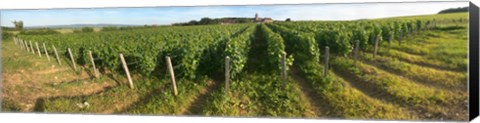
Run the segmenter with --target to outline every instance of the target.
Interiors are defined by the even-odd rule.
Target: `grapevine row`
[[[245,23],[244,25],[212,26],[175,27],[167,27],[147,29],[122,31],[115,31],[91,33],[51,35],[20,35],[19,38],[27,40],[56,46],[60,54],[66,57],[68,56],[67,47],[73,50],[75,58],[78,64],[84,65],[88,63],[88,57],[86,57],[89,50],[93,52],[93,56],[97,59],[95,62],[99,68],[106,70],[120,70],[121,67],[118,58],[118,53],[124,53],[126,61],[130,63],[128,67],[133,71],[145,75],[150,75],[156,71],[162,71],[166,69],[163,57],[168,56],[172,57],[172,61],[181,75],[190,78],[195,78],[199,70],[206,69],[211,69],[215,66],[199,65],[203,62],[207,62],[210,60],[203,58],[204,54],[215,54],[214,48],[233,35],[242,31],[251,26]],[[47,51],[53,51],[50,46]],[[198,67],[207,67],[200,69]]]

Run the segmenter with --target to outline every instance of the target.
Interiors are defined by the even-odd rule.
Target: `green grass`
[[[391,96],[396,99],[397,103],[403,103],[409,105],[409,106],[420,107],[429,112],[435,113],[446,112],[450,110],[456,110],[454,109],[450,109],[446,107],[450,106],[458,106],[463,101],[467,99],[467,95],[458,95],[452,92],[446,91],[439,89],[431,87],[420,85],[405,78],[390,74],[384,71],[368,65],[358,62],[356,67],[353,66],[353,61],[345,58],[337,58],[332,62],[336,69],[348,73],[361,80],[365,82],[368,86],[372,86],[381,91]],[[444,107],[445,109],[439,108]]]
[[[449,64],[441,61],[435,60],[431,60],[418,55],[409,54],[407,53],[392,49],[386,54],[378,54],[381,55],[391,57],[410,63],[416,64],[418,65],[430,67],[438,69],[448,70],[459,71],[466,71],[466,68],[460,67],[454,64]]]
[[[398,45],[398,41],[392,41],[391,46],[392,50],[387,53],[384,52],[385,55],[394,57],[414,63],[423,64],[427,64],[435,66],[443,67],[459,71],[466,71],[468,61],[467,57],[468,51],[467,45],[468,47],[466,28],[458,29],[443,31],[436,30],[428,32],[421,32],[418,38],[414,40],[406,41],[402,41],[402,45]],[[383,43],[382,47],[386,48],[388,44]]]
[[[283,88],[280,78],[280,76],[276,75],[248,74],[249,75],[243,74],[241,79],[231,82],[230,93],[225,93],[223,88],[218,90],[211,95],[207,103],[208,104],[203,112],[207,116],[241,116],[256,117],[260,116],[275,117],[312,117],[307,113],[308,106],[304,104],[299,96],[300,90],[296,87],[291,79],[288,79],[286,88]]]
[[[4,78],[2,90],[5,99],[7,103],[2,104],[5,108],[2,110],[9,111],[34,111],[35,109],[28,108],[35,105],[38,98],[44,98],[62,96],[66,96],[64,97],[81,95],[84,93],[88,93],[97,91],[103,87],[107,87],[113,84],[106,76],[92,80],[84,71],[84,69],[79,67],[78,71],[73,71],[67,64],[59,65],[52,56],[50,61],[48,61],[45,55],[39,56],[30,52],[21,49],[10,40],[2,42],[2,60],[3,58],[2,65],[3,66],[2,75]],[[63,63],[68,62],[64,60]]]
[[[179,114],[180,108],[184,108],[192,101],[192,97],[197,95],[202,88],[204,88],[208,80],[206,77],[195,81],[182,79],[177,80],[178,95],[174,97],[170,80],[165,78],[160,80],[153,78],[147,79],[143,78],[134,80],[135,82],[135,89],[131,89],[126,85],[113,88],[97,94],[84,96],[70,97],[65,97],[46,99],[43,104],[43,111],[48,112],[57,112],[80,113],[112,113],[143,114],[159,114],[164,115]],[[91,107],[85,108],[79,108],[76,104],[85,102],[84,101],[89,103]]]
[[[404,109],[395,105],[378,100],[372,98],[358,90],[350,86],[350,84],[330,70],[327,77],[323,77],[323,73],[321,71],[324,67],[315,65],[311,66],[306,66],[300,65],[300,69],[307,80],[312,83],[313,87],[317,92],[319,94],[318,97],[328,103],[332,109],[330,109],[330,115],[342,117],[346,118],[365,119],[408,119],[417,119],[418,117],[410,114]],[[324,84],[329,83],[327,88]]]
[[[19,112],[21,111],[20,107],[21,107],[19,104],[14,101],[5,99],[2,99],[1,106],[2,113],[3,112]]]
[[[35,57],[32,53],[25,50],[20,49],[20,47],[14,44],[13,40],[4,40],[2,43],[2,72],[7,73],[13,73],[18,71],[19,70],[40,70],[49,67],[49,65],[47,64],[39,64],[37,63],[44,62],[49,62],[45,59],[38,58],[38,55]]]
[[[365,60],[377,66],[393,72],[416,81],[417,82],[434,85],[438,86],[444,89],[453,90],[463,92],[465,95],[466,91],[467,81],[467,72],[457,72],[441,70],[436,69],[403,62],[395,58],[390,58],[381,56],[377,56],[375,60],[373,58],[371,53],[369,53],[364,56]]]
[[[169,86],[164,86],[160,88],[156,88],[155,90],[162,90],[160,91],[150,91],[153,92],[157,92],[159,93],[138,94],[140,95],[151,96],[146,98],[148,99],[139,101],[146,101],[145,103],[141,103],[132,107],[124,113],[133,114],[146,114],[169,115],[174,115],[174,114],[178,115],[184,113],[181,111],[185,111],[185,108],[188,108],[193,100],[193,97],[198,95],[201,89],[205,88],[206,84],[212,82],[207,81],[213,81],[207,78],[203,77],[195,81],[181,80],[177,82],[177,86],[178,94],[176,97],[173,93],[173,89]]]
[[[128,102],[131,98],[136,97],[135,93],[126,86],[120,86],[122,87],[117,87],[102,93],[94,95],[86,96],[62,97],[58,97],[42,99],[37,101],[36,107],[36,111],[46,112],[61,113],[87,113],[92,114],[100,113],[105,110],[112,109],[118,103]],[[91,105],[86,108],[81,108],[76,105],[85,103],[83,102],[87,102]]]

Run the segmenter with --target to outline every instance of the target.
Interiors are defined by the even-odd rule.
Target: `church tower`
[[[258,13],[255,14],[254,22],[258,22],[262,20],[259,18]]]

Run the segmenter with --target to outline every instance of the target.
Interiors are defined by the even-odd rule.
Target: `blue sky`
[[[425,2],[421,3],[379,3],[357,4],[321,4],[299,5],[274,5],[252,6],[212,6],[190,7],[166,7],[144,8],[105,8],[101,9],[97,8],[93,9],[54,9],[32,10],[1,10],[1,26],[6,26],[13,27],[12,21],[17,20],[23,20],[25,27],[34,26],[56,25],[79,24],[131,24],[136,25],[153,24],[162,25],[180,22],[187,22],[191,20],[198,20],[203,17],[217,18],[226,17],[253,17],[256,12],[262,17],[270,17],[275,20],[284,20],[287,18],[294,20],[344,20],[367,19],[400,16],[434,14],[444,9],[468,6],[468,2]]]

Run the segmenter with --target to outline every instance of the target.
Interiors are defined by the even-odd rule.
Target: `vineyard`
[[[7,111],[68,113],[122,114],[227,116],[258,117],[331,118],[409,120],[468,120],[467,75],[467,40],[467,13],[446,14],[349,21],[304,21],[218,25],[184,26],[171,26],[100,32],[35,35],[18,35],[11,40],[6,40],[2,45],[4,71],[11,77],[4,80],[2,110]],[[63,81],[51,76],[42,76],[38,83],[14,78],[25,74],[23,69],[32,70],[48,69],[53,65],[67,70],[50,72],[67,73],[71,76],[86,76],[86,78],[73,81]],[[43,88],[36,90],[44,96],[35,96],[28,100],[20,95],[35,94],[35,91],[25,92],[17,92],[23,88]],[[22,59],[37,59],[42,62],[29,66],[23,65]],[[23,87],[18,82],[35,85]]]

